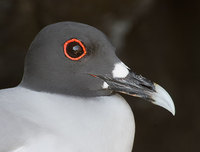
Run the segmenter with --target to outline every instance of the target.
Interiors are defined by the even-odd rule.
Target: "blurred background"
[[[117,55],[135,72],[148,78],[164,87],[171,95],[175,103],[176,109],[176,116],[174,117],[166,110],[137,98],[125,96],[134,112],[136,121],[136,134],[133,152],[191,152],[200,151],[200,102],[198,93],[200,84],[200,35],[200,1],[196,0],[123,0],[37,0],[0,0],[0,88],[4,88],[16,86],[20,82],[23,72],[23,67],[25,55],[28,48],[35,35],[45,26],[49,24],[61,21],[73,21],[82,22],[96,27],[103,31],[109,38],[114,46],[117,48]]]

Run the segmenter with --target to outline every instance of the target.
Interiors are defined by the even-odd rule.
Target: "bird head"
[[[122,62],[115,54],[115,49],[104,34],[96,28],[84,24],[72,22],[61,22],[59,23],[53,24],[46,27],[40,31],[33,41],[26,56],[25,67],[23,79],[21,85],[34,90],[67,95],[88,97],[103,96],[107,96],[116,93],[122,93],[137,97],[139,97],[158,105],[170,111],[174,116],[175,112],[174,104],[170,96],[162,87],[140,75],[137,75]]]

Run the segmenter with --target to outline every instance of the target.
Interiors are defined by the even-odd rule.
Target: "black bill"
[[[174,104],[170,96],[162,87],[157,84],[152,82],[149,80],[145,78],[140,75],[136,75],[135,73],[131,72],[124,78],[113,78],[108,76],[96,75],[92,75],[94,76],[101,79],[108,84],[108,87],[105,89],[109,89],[113,91],[121,93],[126,94],[133,96],[142,98],[162,107],[166,109],[172,113],[174,116],[175,114],[175,109]]]

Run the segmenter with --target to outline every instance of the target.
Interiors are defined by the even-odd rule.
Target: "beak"
[[[167,91],[157,84],[152,82],[149,80],[145,78],[140,75],[136,75],[136,74],[132,72],[128,72],[130,73],[124,78],[112,78],[107,76],[95,75],[91,75],[101,79],[108,84],[108,87],[106,89],[112,90],[112,91],[130,95],[132,96],[139,97],[151,102],[156,105],[160,106],[166,109],[174,115],[175,115],[175,107],[173,102],[170,96],[167,92]]]

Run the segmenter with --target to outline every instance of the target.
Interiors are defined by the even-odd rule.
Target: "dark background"
[[[200,1],[196,0],[123,0],[81,0],[0,0],[0,88],[4,88],[16,86],[20,82],[23,72],[23,65],[26,52],[35,35],[45,26],[49,24],[61,21],[73,21],[82,22],[97,27],[106,34],[117,49],[118,56],[134,71],[156,82],[165,88],[171,95],[175,103],[176,109],[176,116],[174,117],[166,110],[137,98],[125,96],[134,111],[136,122],[136,136],[133,151],[136,152],[196,152],[200,151],[200,102],[199,98],[200,58]]]

